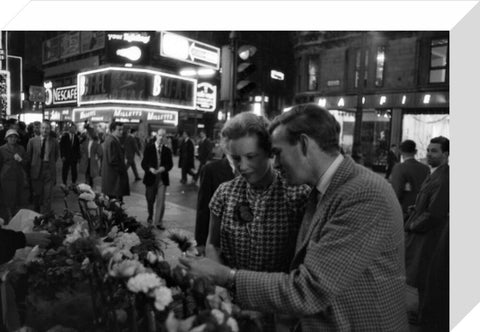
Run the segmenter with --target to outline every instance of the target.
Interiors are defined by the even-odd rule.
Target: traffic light
[[[257,50],[256,46],[248,45],[243,45],[238,48],[237,52],[238,58],[237,62],[236,85],[237,98],[241,100],[250,92],[256,88],[256,83],[252,79],[253,74],[256,69],[256,65],[253,63],[252,58],[255,54]]]

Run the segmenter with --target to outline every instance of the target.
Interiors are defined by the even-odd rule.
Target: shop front
[[[392,144],[397,144],[406,139],[413,139],[417,144],[417,158],[421,159],[426,157],[426,148],[430,139],[440,135],[449,137],[449,91],[434,91],[432,92],[415,92],[403,93],[375,94],[360,96],[336,96],[316,97],[315,101],[321,106],[327,108],[335,117],[341,126],[340,143],[342,148],[348,155],[352,152],[356,112],[361,110],[362,114],[361,135],[361,152],[363,156],[365,165],[379,171],[383,171],[386,165],[387,152]]]

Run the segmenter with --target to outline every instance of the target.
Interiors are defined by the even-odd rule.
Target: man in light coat
[[[304,332],[312,331],[408,331],[405,297],[406,288],[405,281],[403,233],[403,223],[401,209],[392,188],[384,178],[357,164],[349,157],[340,155],[339,140],[340,126],[333,116],[326,110],[314,104],[298,105],[277,117],[270,126],[275,164],[284,172],[288,184],[308,184],[313,188],[297,239],[295,254],[288,273],[270,273],[241,270],[237,271],[206,258],[181,258],[180,262],[195,276],[206,276],[219,285],[229,288],[242,308],[287,315],[298,319],[297,328]]]
[[[48,121],[44,121],[41,125],[40,130],[40,136],[36,136],[30,139],[27,145],[27,159],[30,166],[30,177],[32,184],[34,210],[41,213],[47,213],[51,211],[51,203],[53,192],[53,187],[56,182],[56,163],[60,155],[58,142],[51,134],[51,126]]]
[[[110,133],[106,136],[103,148],[102,173],[102,192],[111,198],[116,198],[122,201],[124,196],[129,195],[130,193],[127,169],[125,163],[124,150],[121,145],[120,140],[123,134],[123,123],[114,121],[110,125]]]

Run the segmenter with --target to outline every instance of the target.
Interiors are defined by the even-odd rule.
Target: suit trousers
[[[146,186],[146,196],[148,212],[149,219],[152,219],[153,215],[153,225],[162,225],[165,208],[166,191],[167,185],[166,187],[161,179],[160,174],[157,174],[155,182],[152,186]],[[155,214],[153,213],[155,210]]]
[[[39,179],[32,179],[33,199],[34,206],[34,210],[42,214],[47,213],[51,211],[51,203],[53,191],[53,188],[55,180],[53,176],[50,164],[47,162],[42,162]]]
[[[127,172],[130,167],[131,167],[134,175],[135,179],[136,180],[140,178],[138,173],[136,165],[135,160],[134,158],[131,159],[127,158],[126,166],[127,168]]]
[[[77,162],[78,161],[74,160],[65,159],[63,163],[62,170],[62,180],[65,185],[67,184],[67,181],[69,170],[71,170],[71,177],[72,183],[76,183],[77,179]]]

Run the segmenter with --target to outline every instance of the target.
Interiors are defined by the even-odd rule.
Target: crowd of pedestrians
[[[339,144],[340,126],[332,115],[317,105],[307,104],[298,106],[270,121],[250,113],[239,113],[224,124],[220,137],[222,159],[213,159],[213,144],[202,130],[196,143],[188,131],[184,131],[180,140],[170,140],[165,129],[158,129],[151,138],[141,142],[134,128],[125,133],[123,123],[113,121],[103,139],[88,125],[81,134],[72,122],[60,137],[53,135],[49,122],[37,123],[30,127],[10,120],[0,132],[0,139],[6,143],[0,147],[0,190],[4,218],[7,222],[30,197],[35,210],[43,213],[51,211],[52,190],[56,180],[56,161],[62,159],[62,182],[66,184],[70,172],[72,184],[78,180],[77,167],[91,186],[100,175],[103,194],[121,200],[131,192],[128,169],[132,169],[133,181],[141,180],[134,157],[140,157],[148,212],[147,223],[163,231],[166,193],[171,181],[169,173],[174,166],[173,156],[178,154],[182,185],[187,185],[189,174],[194,185],[199,181],[195,234],[200,256],[180,258],[181,266],[194,275],[205,277],[230,290],[236,302],[243,308],[262,312],[263,330],[289,329],[299,331],[337,330],[368,331],[407,331],[409,323],[424,331],[448,331],[449,203],[449,140],[444,137],[432,137],[427,150],[427,165],[416,160],[416,143],[409,139],[390,149],[387,173],[383,178],[342,152]],[[26,239],[15,235],[17,247],[46,239]]]

